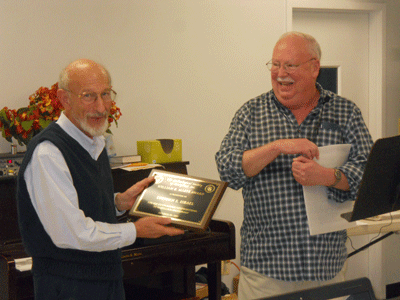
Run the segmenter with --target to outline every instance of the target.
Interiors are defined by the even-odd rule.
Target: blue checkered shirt
[[[279,103],[272,90],[246,102],[236,113],[230,125],[229,131],[223,140],[220,149],[216,154],[216,160],[221,180],[229,182],[229,187],[236,189],[243,188],[242,192],[244,200],[244,218],[241,230],[241,264],[255,271],[276,279],[287,281],[322,281],[332,279],[342,268],[347,256],[345,243],[347,237],[346,230],[319,235],[310,236],[302,188],[295,180],[291,171],[292,159],[298,155],[280,155],[257,175],[251,178],[246,177],[242,168],[242,156],[244,151],[255,148],[279,139],[307,138],[320,146],[345,143],[352,145],[348,161],[339,168],[345,175],[350,185],[350,191],[343,191],[328,187],[328,197],[339,202],[354,200],[372,144],[372,140],[359,109],[354,103],[326,90],[317,84],[320,94],[318,105],[312,110],[303,122],[299,125],[291,111]]]

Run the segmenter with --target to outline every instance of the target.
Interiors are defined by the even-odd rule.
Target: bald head
[[[80,59],[71,63],[65,68],[64,68],[60,74],[59,81],[59,89],[69,90],[73,88],[69,85],[75,85],[85,78],[89,76],[95,76],[100,77],[102,76],[108,80],[108,83],[111,87],[111,78],[109,73],[104,66],[93,61],[88,59]]]
[[[318,59],[319,61],[321,58],[322,52],[319,44],[314,37],[308,34],[300,32],[292,31],[290,32],[284,33],[279,39],[276,44],[277,45],[284,41],[288,39],[299,39],[303,40],[306,46],[306,48],[310,55]]]

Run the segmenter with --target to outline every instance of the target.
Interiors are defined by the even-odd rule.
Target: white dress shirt
[[[37,146],[27,167],[24,176],[32,203],[45,230],[57,247],[83,250],[88,251],[104,251],[117,249],[132,244],[136,239],[136,229],[133,223],[112,224],[101,222],[97,222],[90,218],[85,216],[84,212],[79,208],[78,198],[69,169],[59,149],[52,142],[44,141]],[[97,160],[104,148],[105,142],[103,137],[95,137],[91,139],[75,126],[63,113],[57,123],[64,131],[74,139],[90,154],[93,159]]]

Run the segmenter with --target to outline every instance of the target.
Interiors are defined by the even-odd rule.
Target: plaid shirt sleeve
[[[249,144],[249,135],[250,133],[248,127],[250,122],[249,117],[251,114],[250,108],[245,104],[235,115],[230,125],[229,131],[222,142],[220,150],[215,156],[221,180],[229,182],[229,187],[237,190],[243,187],[247,181],[247,177],[242,168],[242,162],[243,152],[250,149]]]

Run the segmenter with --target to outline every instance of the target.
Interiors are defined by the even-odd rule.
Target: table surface
[[[356,226],[351,228],[347,228],[347,234],[350,236],[362,235],[378,233],[385,233],[393,231],[400,231],[400,215],[394,215],[391,220],[390,216],[385,215],[358,221],[356,221]]]

